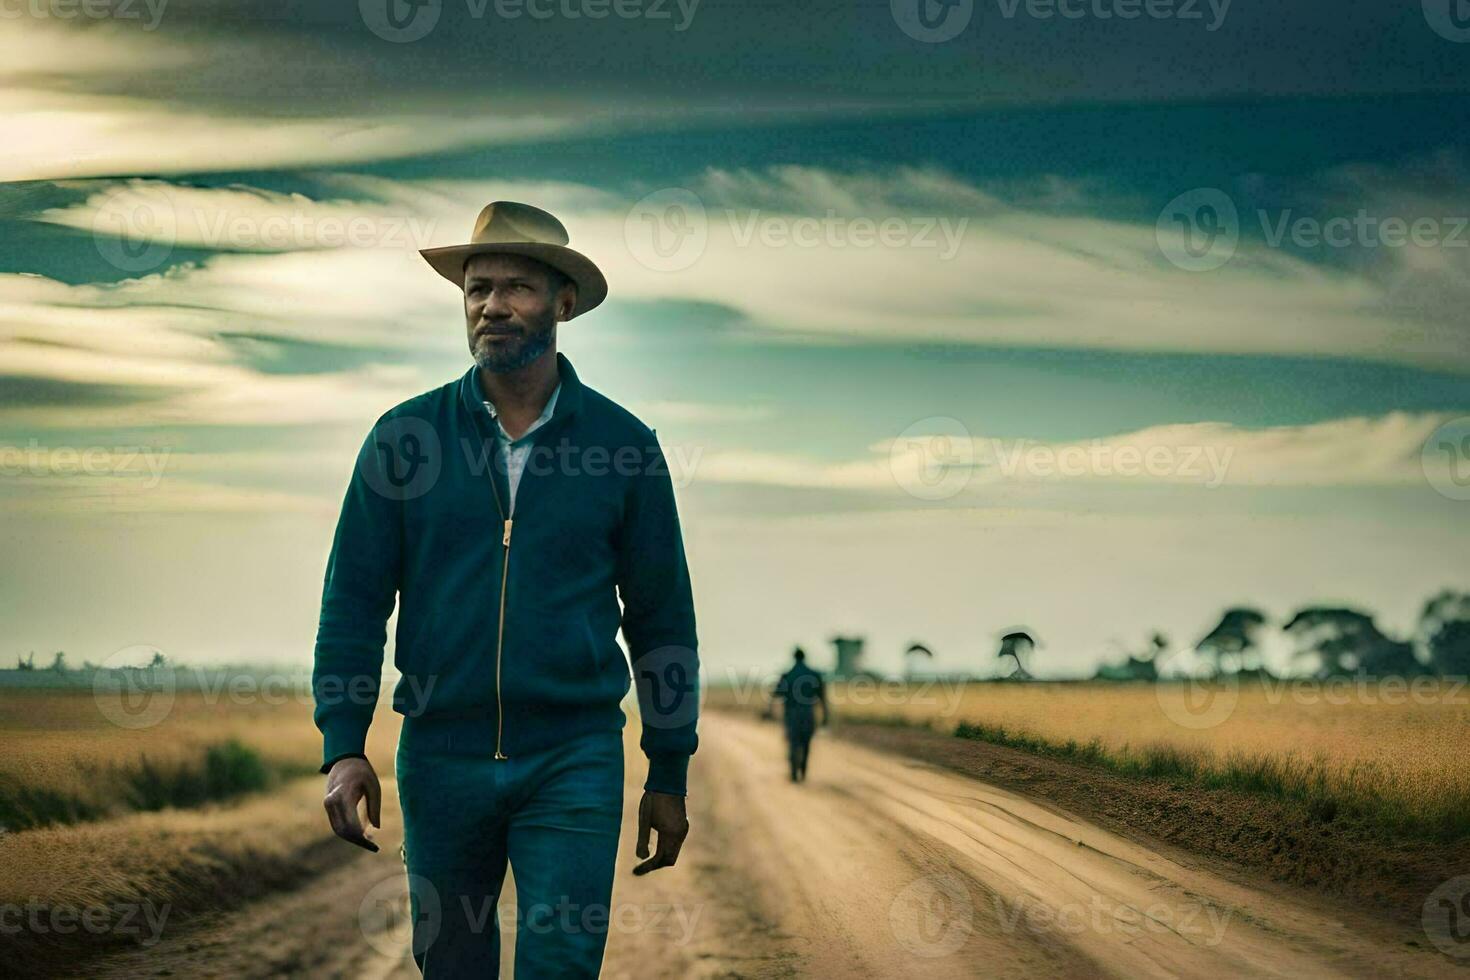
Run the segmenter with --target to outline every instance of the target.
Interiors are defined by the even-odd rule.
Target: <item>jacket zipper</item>
[[[494,760],[507,760],[508,756],[502,752],[503,722],[503,708],[501,686],[503,640],[506,596],[508,579],[509,559],[513,521],[514,500],[512,504],[511,516],[506,516],[494,479],[494,474],[492,469],[491,484],[498,515],[503,520],[503,535],[502,539],[503,551],[502,582],[499,601],[497,635],[496,668],[497,732]]]
[[[509,758],[502,752],[501,745],[503,726],[503,708],[501,698],[501,663],[502,657],[506,594],[512,526],[512,519],[504,519],[503,541],[503,554],[502,585],[499,604],[499,617],[497,631],[496,679],[497,715],[497,738],[494,758],[499,761]]]
[[[490,480],[498,515],[503,521],[503,534],[502,541],[503,549],[502,582],[500,593],[497,630],[496,675],[495,684],[497,708],[497,731],[494,757],[496,761],[509,759],[502,751],[503,721],[503,708],[501,688],[503,638],[509,563],[509,553],[512,529],[512,519],[506,516],[495,483],[492,462],[492,470]]]

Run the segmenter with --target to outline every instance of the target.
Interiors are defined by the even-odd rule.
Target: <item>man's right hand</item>
[[[381,790],[379,780],[371,764],[366,759],[352,757],[338,760],[328,773],[324,806],[335,834],[342,839],[373,852],[379,852],[379,846],[365,835],[357,810],[359,801],[367,799],[367,816],[373,827],[380,828]]]

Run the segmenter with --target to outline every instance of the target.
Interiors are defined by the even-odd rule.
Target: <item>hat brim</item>
[[[591,260],[570,247],[546,243],[508,242],[459,245],[419,250],[420,254],[437,273],[463,290],[464,265],[471,256],[483,254],[505,254],[522,255],[542,261],[565,274],[578,286],[576,304],[567,319],[572,319],[598,306],[606,297],[608,289],[605,277]]]

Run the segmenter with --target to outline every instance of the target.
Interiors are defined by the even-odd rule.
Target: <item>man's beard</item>
[[[528,330],[519,337],[510,340],[496,341],[480,341],[478,345],[471,348],[472,355],[480,368],[496,374],[511,372],[525,367],[537,359],[551,346],[555,334],[553,321],[551,326],[543,330]]]

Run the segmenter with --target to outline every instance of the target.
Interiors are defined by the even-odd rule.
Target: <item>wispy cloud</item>
[[[1246,245],[1231,266],[1205,275],[1178,269],[1160,259],[1152,227],[1006,204],[995,194],[940,169],[919,166],[849,173],[782,165],[762,172],[712,170],[689,182],[703,209],[706,244],[687,266],[672,272],[650,267],[635,198],[567,182],[401,181],[346,175],[316,175],[317,184],[340,192],[326,200],[241,186],[208,189],[154,180],[103,181],[82,201],[42,212],[39,221],[96,232],[96,248],[107,252],[125,232],[145,254],[157,243],[159,271],[112,284],[69,285],[33,276],[0,274],[0,348],[8,374],[57,382],[177,389],[172,396],[119,412],[120,424],[187,420],[198,424],[344,417],[428,386],[386,351],[458,353],[458,298],[418,259],[417,247],[461,241],[475,212],[490,198],[534,199],[562,213],[576,244],[602,264],[612,285],[612,302],[698,301],[733,310],[768,337],[793,341],[940,341],[976,345],[1352,356],[1458,369],[1470,367],[1464,318],[1394,308],[1405,275],[1446,280],[1465,258],[1410,250],[1386,253],[1361,268],[1326,265],[1261,245]],[[238,337],[255,335],[384,349],[383,364],[320,376],[264,377],[243,363]],[[947,219],[956,235],[954,256],[911,242],[809,246],[748,231],[753,221],[789,231],[802,220],[834,220],[840,232],[889,219],[910,230]],[[169,265],[169,252],[187,246],[229,250],[197,263]],[[709,421],[711,409],[662,405],[665,417]],[[1386,201],[1399,184],[1380,175],[1370,191]],[[34,422],[42,412],[11,408]]]
[[[1173,266],[1161,255],[1154,225],[1003,205],[984,189],[922,168],[848,175],[786,167],[761,174],[712,171],[688,183],[698,207],[691,219],[703,241],[673,270],[651,268],[617,214],[583,222],[599,253],[609,255],[622,294],[648,298],[673,296],[730,306],[773,332],[882,339],[935,340],[983,345],[1072,346],[1114,349],[1320,354],[1470,368],[1467,328],[1462,317],[1410,315],[1392,303],[1420,262],[1467,264],[1462,255],[1382,251],[1357,269],[1320,262],[1253,240],[1243,240],[1229,266],[1202,274]],[[672,244],[683,214],[664,208],[671,230],[648,231]],[[872,231],[890,221],[895,235],[887,244]]]
[[[1055,442],[962,435],[948,426],[871,444],[869,457],[833,462],[806,455],[722,450],[699,453],[670,448],[671,467],[682,463],[681,479],[688,482],[736,483],[849,491],[887,492],[895,496],[956,497],[968,492],[982,493],[999,483],[1033,484],[1099,481],[1141,485],[1284,487],[1396,486],[1422,484],[1425,479],[1421,455],[1428,436],[1452,417],[1448,413],[1393,413],[1377,418],[1341,418],[1313,424],[1249,429],[1223,423],[1163,425],[1091,440]]]
[[[370,60],[373,51],[335,47],[325,38],[262,35],[258,30],[209,34],[142,30],[119,24],[90,24],[86,30],[45,18],[9,17],[0,45],[0,116],[6,119],[7,137],[0,153],[0,179],[10,180],[293,167],[387,159],[470,145],[542,139],[596,125],[591,101],[539,105],[533,89],[502,93],[492,112],[476,112],[471,92],[432,99],[391,90],[341,99],[336,88],[307,82],[282,88],[283,75],[306,76]],[[290,91],[293,113],[279,112],[280,91]],[[175,19],[189,19],[190,12],[175,12]]]

